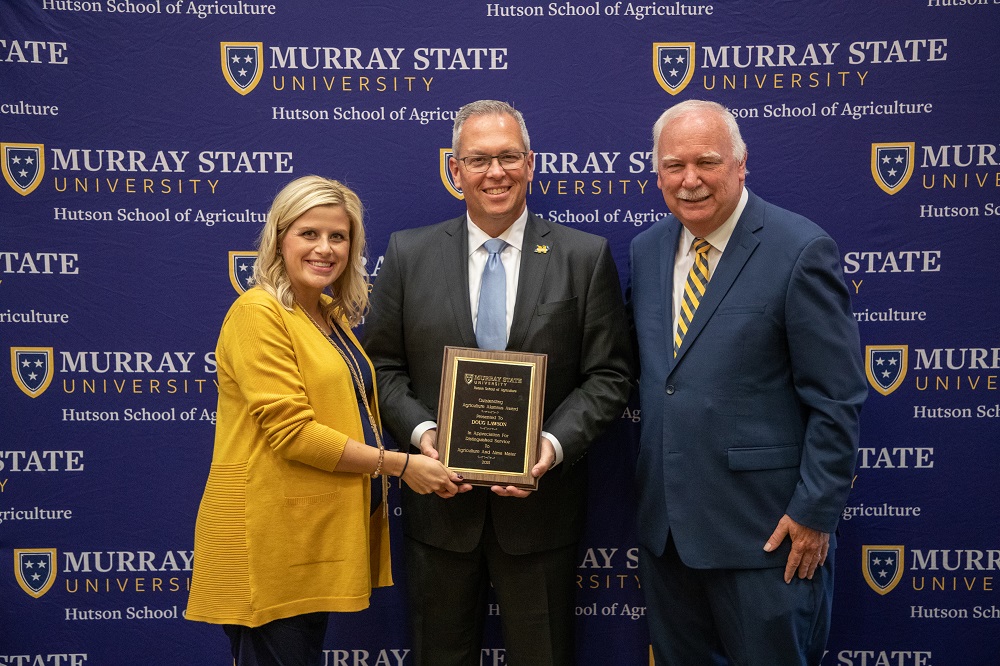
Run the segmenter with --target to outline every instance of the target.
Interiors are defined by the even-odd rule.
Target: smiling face
[[[523,212],[526,205],[527,185],[533,178],[534,153],[529,151],[523,165],[519,168],[505,171],[496,160],[492,161],[488,171],[481,173],[470,173],[463,163],[453,157],[448,161],[455,185],[462,189],[470,218],[478,226],[491,236],[497,236],[509,227]],[[478,155],[491,156],[507,152],[526,152],[517,119],[505,114],[490,114],[470,116],[462,126],[456,156],[461,158]]]
[[[695,110],[678,117],[663,128],[658,144],[657,184],[669,209],[693,235],[702,238],[721,226],[735,209],[739,201],[745,176],[745,159],[738,163],[733,155],[732,140],[724,121],[715,113],[704,110]]]
[[[321,292],[331,285],[344,273],[349,261],[351,222],[342,206],[323,205],[309,209],[295,220],[287,229],[280,245],[285,270],[296,298],[303,304],[308,306],[318,302]]]

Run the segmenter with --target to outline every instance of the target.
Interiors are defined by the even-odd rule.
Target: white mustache
[[[694,190],[681,189],[677,193],[677,198],[681,200],[697,200],[702,199],[710,195],[710,191],[705,187],[700,187]]]

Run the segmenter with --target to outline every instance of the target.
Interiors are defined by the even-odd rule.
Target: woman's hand
[[[449,498],[472,489],[471,484],[463,483],[461,475],[452,472],[440,462],[428,456],[420,454],[409,454],[409,459],[401,478],[413,491],[419,494],[427,494],[432,492],[443,498]]]

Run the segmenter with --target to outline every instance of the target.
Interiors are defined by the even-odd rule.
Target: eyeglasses
[[[517,169],[523,166],[527,152],[506,152],[498,155],[489,156],[487,155],[476,155],[459,158],[455,158],[464,163],[467,170],[473,173],[482,173],[489,170],[495,158],[503,170],[510,170]]]

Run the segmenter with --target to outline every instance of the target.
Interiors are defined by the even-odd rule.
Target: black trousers
[[[322,651],[328,620],[328,612],[320,612],[279,619],[254,628],[238,625],[222,625],[230,641],[235,666],[319,666],[322,661]]]
[[[574,662],[575,590],[576,545],[536,553],[513,555],[503,552],[496,540],[491,521],[487,521],[481,543],[470,553],[461,553],[442,550],[409,538],[405,540],[408,593],[415,666],[479,666],[487,604],[487,589],[492,583],[498,600],[507,664],[514,666],[571,666]]]

